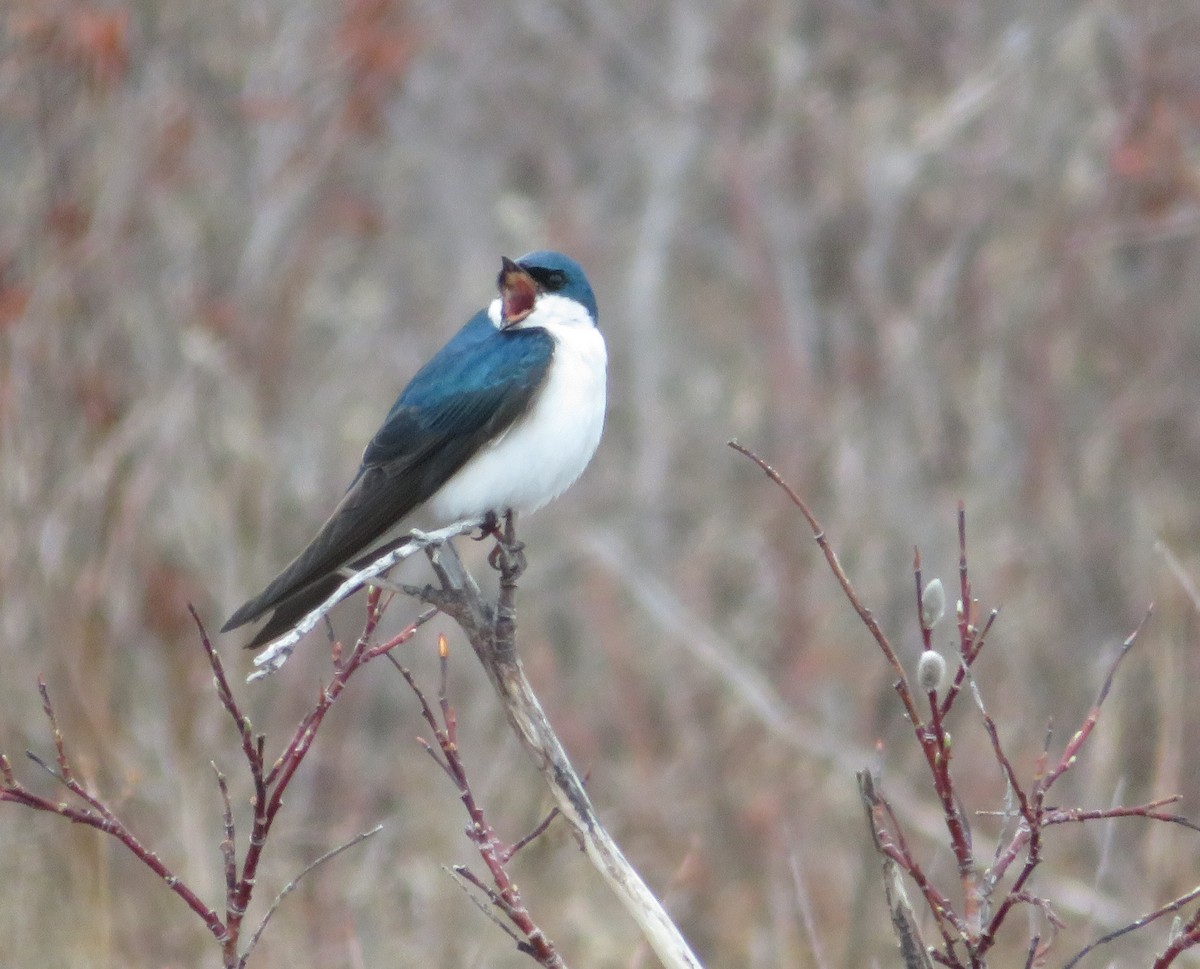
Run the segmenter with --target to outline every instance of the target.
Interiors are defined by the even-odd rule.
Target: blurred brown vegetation
[[[1121,676],[1086,760],[1063,791],[1090,807],[1181,791],[1188,815],[1200,816],[1199,723],[1185,684],[1197,675],[1197,609],[1182,577],[1200,577],[1200,10],[1193,1],[1025,3],[849,0],[488,4],[391,0],[8,0],[0,19],[0,750],[49,749],[33,679],[44,671],[78,762],[140,836],[217,901],[221,813],[208,762],[237,763],[184,602],[193,601],[213,627],[301,546],[346,484],[362,446],[402,383],[489,294],[500,256],[552,245],[580,258],[595,285],[612,360],[607,437],[584,480],[522,529],[531,554],[520,603],[523,658],[611,828],[711,967],[896,964],[852,772],[880,756],[889,793],[913,832],[938,830],[887,674],[792,509],[724,440],[737,435],[778,465],[816,509],[866,602],[915,661],[911,547],[954,588],[954,502],[968,502],[975,590],[1003,611],[978,677],[1018,768],[1030,769],[1051,717],[1063,742],[1089,706],[1110,653],[1154,599],[1158,611]],[[451,792],[414,743],[418,710],[400,679],[382,668],[353,686],[295,786],[267,863],[260,903],[318,853],[382,819],[386,831],[317,872],[285,903],[255,959],[258,967],[525,965],[438,867],[470,857]],[[95,833],[0,809],[0,937],[10,966],[166,967],[214,964],[202,926],[148,874]],[[1126,823],[1057,830],[1036,886],[1068,921],[1056,958],[1196,884],[1200,847],[1181,830]],[[514,872],[535,915],[575,966],[631,966],[637,934],[561,831],[538,843]],[[478,796],[509,837],[529,829],[546,805],[468,651],[458,648],[453,687]],[[327,653],[319,641],[244,699],[275,742],[310,700]],[[1004,788],[975,722],[953,723],[960,790],[995,808]],[[1153,928],[1095,957],[1145,965],[1166,930]],[[408,652],[419,677],[436,669],[430,630]],[[976,819],[976,845],[994,835],[993,818]],[[337,625],[349,637],[361,615],[350,606]]]

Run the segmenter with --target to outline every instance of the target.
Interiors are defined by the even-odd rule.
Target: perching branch
[[[515,645],[515,597],[517,581],[524,567],[522,548],[516,540],[511,515],[491,561],[500,571],[500,595],[495,607],[488,605],[449,541],[426,549],[440,586],[406,590],[451,616],[464,631],[500,699],[508,722],[544,777],[564,818],[571,826],[578,843],[643,932],[647,941],[667,969],[700,969],[700,963],[664,909],[606,831],[524,673]]]
[[[306,615],[286,634],[275,640],[253,659],[258,670],[247,678],[250,682],[263,678],[282,667],[303,637],[313,630],[334,607],[367,584],[399,563],[419,552],[447,541],[452,537],[469,532],[484,525],[483,519],[467,519],[428,533],[414,529],[406,544],[381,556],[367,566],[355,572],[343,570],[346,579],[327,599]]]

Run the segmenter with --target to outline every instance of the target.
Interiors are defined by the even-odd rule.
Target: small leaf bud
[[[927,693],[936,691],[942,684],[946,671],[946,663],[941,654],[934,650],[925,650],[920,656],[917,668],[917,680],[921,690]]]
[[[921,618],[922,628],[928,630],[933,628],[944,615],[946,604],[946,597],[943,585],[939,578],[934,578],[926,586],[922,594],[922,613]]]

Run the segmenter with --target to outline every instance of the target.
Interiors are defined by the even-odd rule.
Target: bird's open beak
[[[502,257],[502,269],[498,277],[498,285],[501,301],[501,328],[508,328],[518,324],[530,315],[533,310],[538,292],[537,283],[527,271],[507,257]]]

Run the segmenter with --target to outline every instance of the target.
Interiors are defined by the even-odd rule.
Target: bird
[[[364,451],[357,473],[315,537],[263,590],[235,610],[221,630],[228,632],[272,614],[246,646],[253,649],[283,636],[339,587],[347,570],[358,570],[407,541],[412,529],[436,529],[473,518],[533,513],[573,485],[592,459],[601,438],[606,408],[607,348],[598,326],[597,300],[582,267],[567,255],[542,249],[513,260],[504,256],[497,280],[498,295],[474,316],[421,368],[402,391]]]

